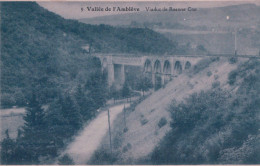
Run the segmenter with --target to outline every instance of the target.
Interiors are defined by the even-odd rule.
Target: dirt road
[[[74,141],[68,146],[64,153],[64,154],[68,154],[72,157],[75,164],[86,164],[87,162],[98,147],[99,147],[100,143],[108,130],[108,115],[107,111],[103,111],[91,122],[86,126],[78,136],[76,136]],[[118,114],[123,110],[124,104],[114,106],[109,109],[110,111],[110,117],[111,127],[113,123],[113,122]]]

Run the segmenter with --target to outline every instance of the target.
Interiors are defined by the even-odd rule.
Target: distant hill
[[[239,54],[248,55],[258,55],[260,48],[260,6],[253,4],[243,4],[239,5],[213,8],[200,8],[196,11],[192,12],[185,11],[185,12],[144,12],[107,16],[84,19],[80,19],[81,22],[92,24],[104,24],[127,27],[147,27],[163,34],[168,38],[177,42],[181,46],[185,46],[196,47],[200,45],[204,46],[208,52],[215,54],[229,54],[234,53],[235,47],[235,31],[237,31],[237,48]]]
[[[238,5],[222,7],[212,8],[198,8],[198,10],[194,12],[187,12],[189,11],[181,12],[146,12],[146,11],[135,13],[115,15],[104,16],[100,17],[80,19],[79,21],[90,24],[97,24],[120,25],[131,25],[131,23],[162,23],[158,26],[164,26],[168,24],[168,26],[176,24],[180,25],[174,25],[178,28],[198,27],[196,26],[203,27],[203,26],[210,27],[235,27],[233,26],[245,27],[256,26],[260,24],[260,18],[258,17],[260,14],[260,7],[256,5],[252,4],[241,4],[243,5]],[[229,20],[226,19],[227,16],[229,16]]]
[[[148,29],[136,28],[116,28],[104,25],[97,26],[84,24],[74,20],[67,20],[55,14],[50,12],[33,2],[2,2],[1,5],[1,104],[6,106],[19,105],[24,105],[26,100],[31,90],[35,88],[41,97],[42,102],[46,102],[55,96],[56,92],[60,89],[64,91],[75,86],[80,83],[84,83],[91,72],[99,69],[99,62],[88,56],[88,52],[82,49],[82,46],[91,45],[93,52],[108,52],[112,53],[116,52],[147,53],[163,53],[173,51],[175,47],[174,43],[160,34]]]

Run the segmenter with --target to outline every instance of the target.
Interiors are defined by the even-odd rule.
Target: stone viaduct
[[[110,86],[116,81],[120,81],[117,83],[123,84],[125,80],[125,67],[126,65],[142,67],[144,73],[152,74],[152,80],[154,86],[156,81],[156,76],[161,76],[161,84],[163,85],[174,77],[183,72],[183,71],[188,69],[200,60],[203,57],[197,56],[160,56],[153,55],[149,56],[136,56],[129,54],[92,54],[96,57],[101,61],[102,71],[107,70],[108,76],[108,85]]]

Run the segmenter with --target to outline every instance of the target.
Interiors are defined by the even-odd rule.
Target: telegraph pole
[[[110,119],[110,112],[108,108],[108,118],[109,132],[110,144],[110,148],[111,154],[112,156],[112,145],[111,136],[111,132]]]
[[[235,57],[237,54],[237,29],[235,27]]]
[[[123,107],[124,115],[124,120],[125,130],[126,128],[126,123],[125,110],[125,103],[124,105],[124,109]]]
[[[234,42],[235,46],[234,54],[236,57],[237,53],[237,28],[235,25],[235,30],[234,34],[235,33],[234,35],[234,39],[235,41],[234,40],[235,44]],[[226,16],[226,17],[227,22],[230,18],[230,16]],[[233,34],[232,32],[231,34]]]

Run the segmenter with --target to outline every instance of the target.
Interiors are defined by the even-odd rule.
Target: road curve
[[[64,152],[63,154],[69,154],[72,158],[75,164],[79,165],[84,164],[88,163],[87,162],[91,157],[95,151],[99,146],[103,138],[108,130],[108,113],[107,111],[103,111],[93,120],[80,132],[78,136],[75,137],[74,141],[70,144],[69,144],[67,148]],[[115,106],[109,108],[110,112],[110,117],[111,127],[113,123],[113,122],[118,114],[123,110],[124,106],[124,104]]]

